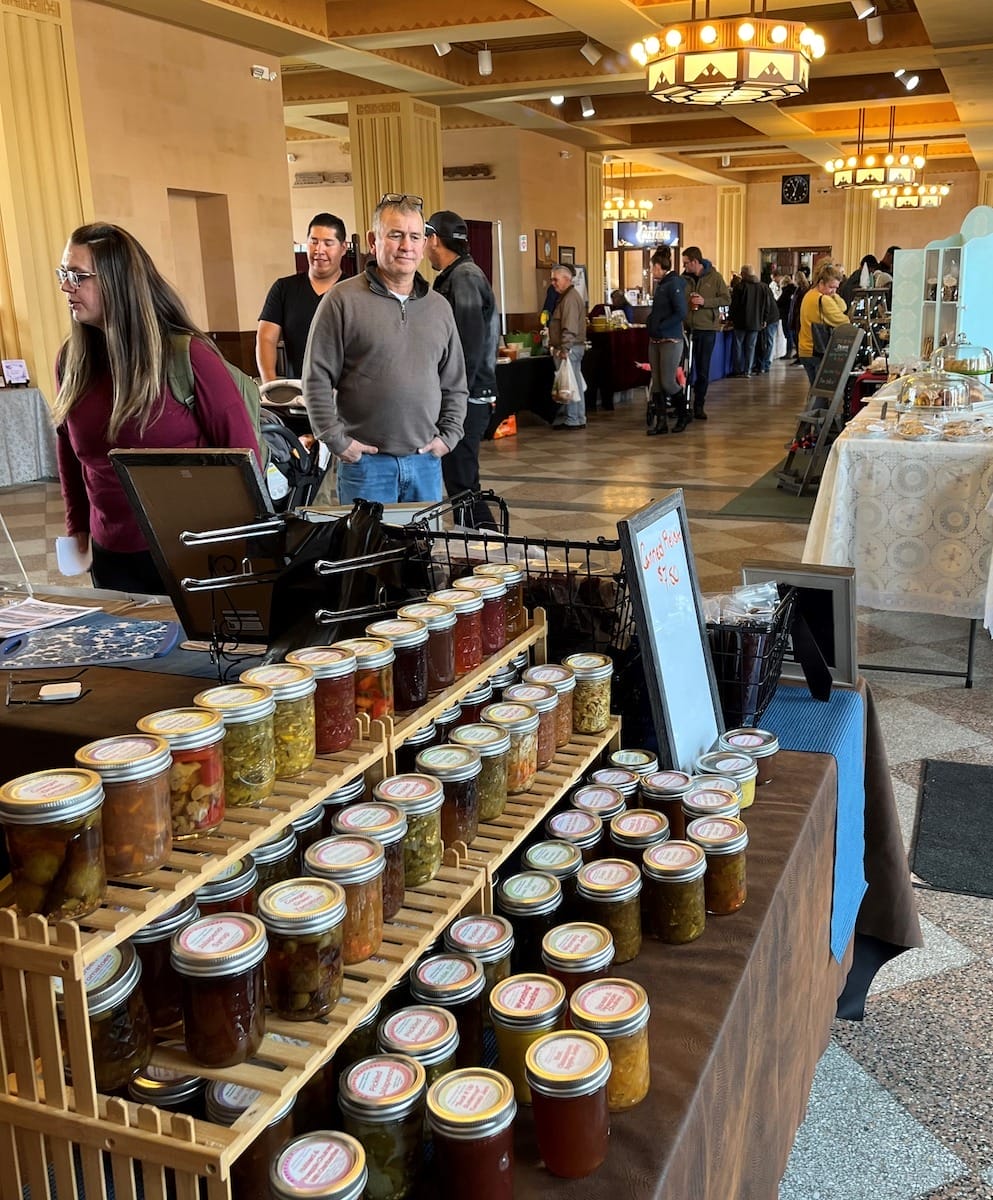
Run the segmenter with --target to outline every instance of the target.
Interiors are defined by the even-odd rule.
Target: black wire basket
[[[722,623],[708,622],[707,629],[719,697],[726,727],[731,728],[756,725],[771,701],[779,681],[785,652],[790,639],[796,593],[793,587],[781,589],[780,602],[769,619],[746,623]]]

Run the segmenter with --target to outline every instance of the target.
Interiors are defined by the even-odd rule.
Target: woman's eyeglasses
[[[423,198],[419,196],[408,194],[386,193],[382,195],[379,204],[401,204],[405,202],[410,204],[419,208],[423,208]]]
[[[81,271],[66,269],[60,266],[54,269],[60,285],[68,284],[74,290],[78,289],[85,280],[95,277],[98,273],[94,272]]]

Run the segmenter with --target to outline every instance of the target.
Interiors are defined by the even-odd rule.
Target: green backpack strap
[[[195,382],[190,353],[191,334],[175,331],[169,337],[171,348],[166,374],[167,385],[175,400],[191,411],[195,409]]]

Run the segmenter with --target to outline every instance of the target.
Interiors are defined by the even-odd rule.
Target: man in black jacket
[[[456,212],[445,210],[432,214],[425,224],[426,254],[433,268],[439,272],[433,288],[451,304],[464,355],[469,396],[463,438],[442,461],[444,481],[449,498],[467,489],[479,490],[479,449],[495,406],[496,396],[495,370],[497,353],[498,331],[495,299],[488,280],[469,253],[467,224]],[[457,519],[465,526],[497,528],[493,515],[484,501],[477,501],[475,505],[462,507],[456,513]]]

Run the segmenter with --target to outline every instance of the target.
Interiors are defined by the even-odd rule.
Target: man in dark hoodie
[[[690,246],[682,251],[683,275],[687,280],[689,291],[688,299],[689,309],[686,324],[691,334],[695,374],[693,416],[701,421],[707,419],[704,407],[708,388],[710,364],[717,334],[722,324],[720,309],[730,304],[730,294],[726,282],[710,261],[703,258],[700,247]]]

